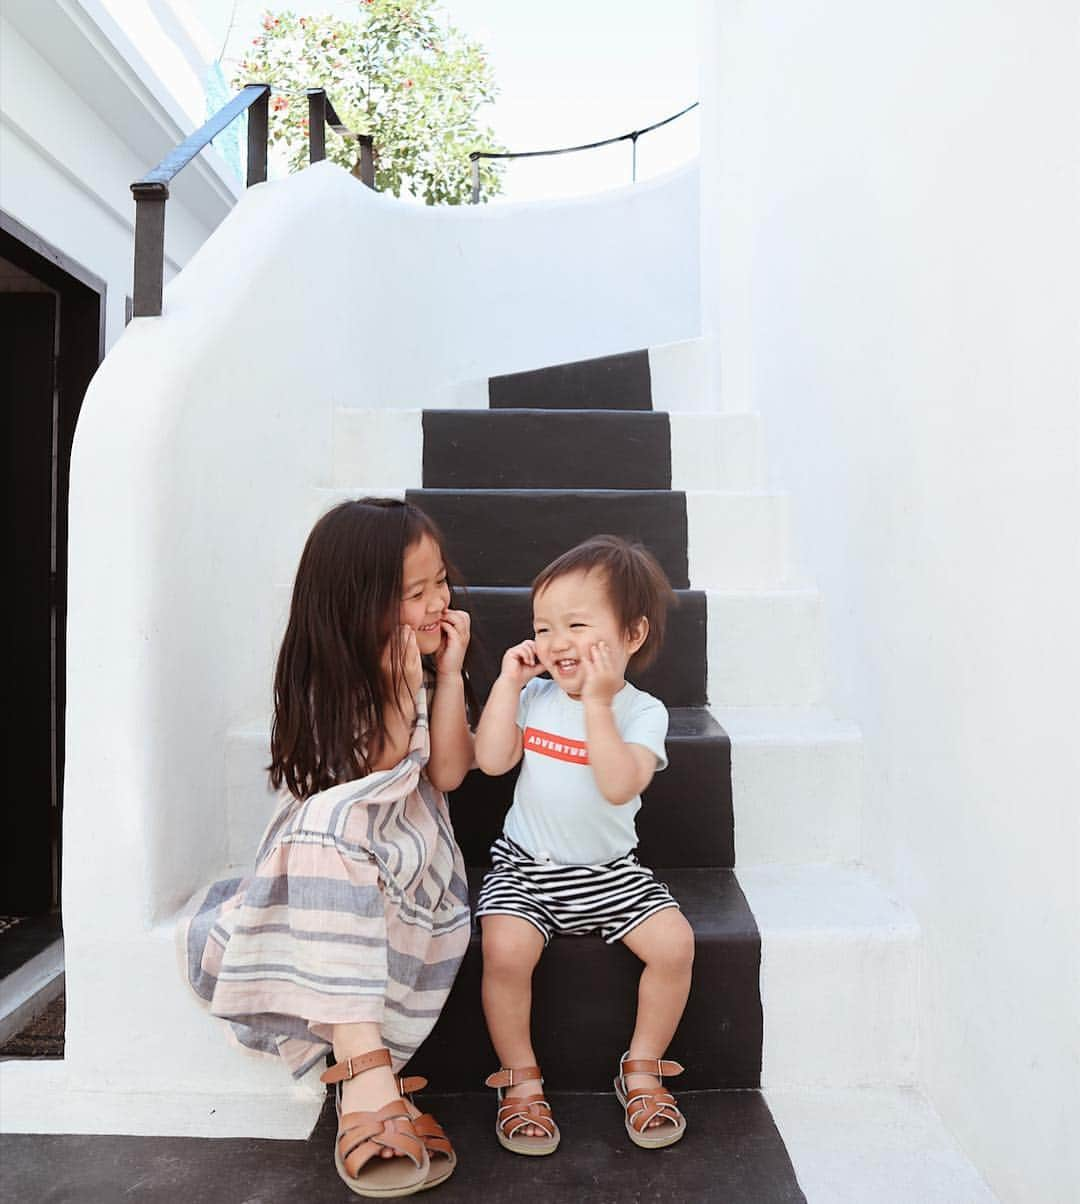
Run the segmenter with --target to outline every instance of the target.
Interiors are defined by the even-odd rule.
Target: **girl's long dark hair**
[[[289,618],[275,670],[270,778],[275,789],[283,785],[301,800],[339,783],[365,776],[381,754],[385,740],[384,717],[387,707],[398,707],[399,668],[395,660],[394,678],[388,682],[382,666],[383,651],[397,630],[401,595],[404,552],[427,534],[442,550],[443,538],[432,520],[414,505],[394,499],[366,498],[340,504],[320,518],[310,533],[296,573]]]

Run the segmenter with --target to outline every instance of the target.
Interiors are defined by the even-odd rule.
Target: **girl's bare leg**
[[[628,933],[622,941],[644,964],[638,987],[638,1007],[635,1026],[629,1049],[629,1057],[635,1059],[659,1059],[664,1057],[683,1014],[690,990],[694,947],[693,931],[683,915],[677,908],[669,908],[653,915]],[[654,1088],[660,1085],[655,1075],[631,1074],[625,1077],[629,1088]],[[656,1118],[649,1127],[666,1123]]]
[[[358,1111],[377,1111],[398,1097],[398,1089],[394,1074],[389,1065],[371,1069],[351,1079],[342,1082],[342,1115]],[[340,1062],[352,1056],[383,1048],[383,1042],[379,1025],[374,1023],[337,1024],[333,1028],[333,1046],[335,1059]],[[384,1149],[379,1153],[384,1159],[396,1156],[394,1150]]]
[[[512,915],[486,915],[481,918],[483,942],[482,1002],[490,1038],[503,1067],[512,1068],[536,1065],[536,1057],[531,1040],[532,975],[544,948],[544,937],[530,922]],[[504,1097],[515,1098],[539,1093],[541,1088],[538,1082],[533,1081],[504,1089]],[[544,1136],[543,1131],[534,1125],[519,1131],[525,1136]]]

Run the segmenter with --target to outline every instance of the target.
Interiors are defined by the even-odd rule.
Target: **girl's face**
[[[441,621],[449,604],[450,592],[445,566],[440,548],[430,536],[424,535],[406,550],[403,563],[403,591],[399,615],[399,625],[406,625],[415,631],[419,650],[422,655],[429,655],[438,651],[442,641]]]
[[[647,621],[642,617],[634,633],[623,630],[609,598],[606,582],[599,572],[573,572],[549,582],[534,598],[534,639],[541,664],[569,696],[580,697],[585,675],[583,662],[594,645],[603,643],[608,646],[617,672],[623,676],[630,658],[644,642],[648,631]]]

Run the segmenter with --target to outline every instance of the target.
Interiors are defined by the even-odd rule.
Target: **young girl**
[[[664,745],[669,717],[662,703],[624,681],[628,661],[647,665],[660,646],[670,587],[658,563],[642,546],[600,535],[572,549],[543,570],[532,585],[535,636],[507,650],[476,732],[476,759],[483,772],[501,775],[524,758],[502,834],[492,848],[493,868],[484,879],[477,909],[483,929],[483,1005],[491,1039],[503,1067],[486,1081],[500,1090],[496,1134],[503,1147],[522,1154],[549,1154],[559,1145],[560,1134],[546,1100],[530,1037],[531,976],[551,935],[599,932],[608,943],[620,940],[645,963],[639,984],[637,1021],[615,1083],[630,1140],[646,1149],[670,1145],[682,1137],[686,1122],[661,1077],[681,1073],[681,1065],[663,1059],[689,996],[694,934],[668,890],[634,856],[640,794],[667,763]]]
[[[434,1026],[467,948],[470,926],[465,875],[443,793],[457,787],[474,761],[462,669],[470,636],[469,615],[452,607],[440,534],[423,512],[401,501],[368,498],[341,504],[318,520],[307,541],[296,576],[290,614],[276,669],[270,779],[288,792],[262,840],[252,877],[214,884],[202,897],[184,931],[189,981],[214,1015],[227,1019],[241,1044],[280,1056],[298,1078],[332,1049],[336,1063],[321,1079],[337,1085],[339,1124],[334,1162],[351,1191],[364,1196],[401,1196],[448,1178],[457,1160],[440,1126],[401,1097],[425,1082],[394,1077]]]

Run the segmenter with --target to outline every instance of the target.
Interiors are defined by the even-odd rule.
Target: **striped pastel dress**
[[[179,932],[189,983],[213,1014],[228,1021],[238,1042],[249,1048],[281,1057],[297,1078],[319,1061],[330,1048],[333,1024],[377,1022],[396,1069],[402,1068],[436,1023],[469,942],[470,922],[464,865],[451,826],[445,797],[421,774],[430,752],[427,691],[421,689],[409,752],[396,766],[332,788],[304,800],[289,799],[272,820],[262,840],[252,876],[219,881],[199,893],[188,907]]]

